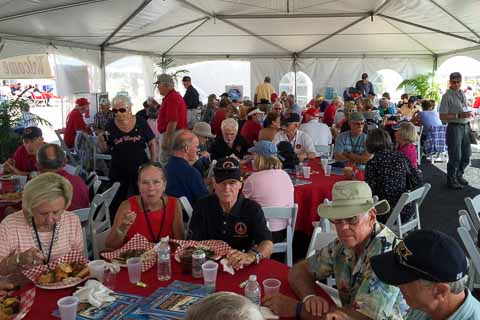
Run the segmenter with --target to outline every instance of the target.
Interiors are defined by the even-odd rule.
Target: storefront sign
[[[33,55],[27,55],[8,58],[0,60],[0,79],[34,79],[53,78],[52,72],[50,66],[47,54],[37,54]]]

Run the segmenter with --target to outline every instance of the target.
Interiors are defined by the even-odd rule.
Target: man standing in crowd
[[[368,82],[368,75],[367,73],[363,73],[361,77],[362,79],[356,82],[355,88],[361,92],[363,98],[368,98],[369,94],[370,93],[372,93],[374,95],[375,95],[373,85],[369,80]]]
[[[71,211],[83,208],[88,208],[90,204],[89,199],[89,192],[87,186],[80,176],[71,174],[64,170],[66,163],[66,158],[64,152],[58,144],[45,144],[38,150],[37,159],[38,169],[40,173],[48,172],[52,172],[62,176],[68,180],[73,185],[73,194],[71,203],[67,210]]]
[[[325,124],[319,122],[320,111],[316,108],[308,108],[304,113],[304,121],[306,122],[299,126],[299,130],[305,132],[311,139],[314,145],[322,145],[324,146],[332,144],[332,134],[330,128]]]
[[[198,158],[197,153],[198,152],[199,140],[195,134],[188,130],[181,130],[176,133],[172,149],[173,149],[173,153],[165,169],[167,180],[165,194],[179,198],[183,196],[187,197],[190,203],[193,204],[200,198],[209,194],[204,181],[198,170],[193,167],[193,165]]]
[[[299,300],[284,296],[280,294],[267,295],[264,299],[264,305],[270,308],[276,314],[282,317],[295,317],[305,319],[309,319],[327,314],[327,319],[402,319],[407,310],[407,306],[398,288],[386,284],[379,280],[372,270],[370,262],[371,257],[392,250],[397,236],[389,228],[377,222],[376,216],[386,214],[391,208],[386,200],[375,203],[370,188],[367,183],[359,181],[342,181],[335,184],[332,191],[332,202],[328,204],[321,204],[318,209],[318,213],[321,217],[326,218],[334,225],[337,232],[338,238],[310,257],[294,265],[288,276],[289,285],[295,293]],[[325,299],[315,294],[315,280],[322,280],[334,275],[342,305],[341,309],[330,305]]]
[[[105,129],[106,124],[110,121],[115,119],[114,118],[114,114],[110,109],[110,101],[106,98],[102,98],[100,99],[99,108],[99,112],[96,113],[94,117],[94,123],[93,127],[97,135],[100,135]]]
[[[470,161],[471,152],[470,137],[469,133],[470,129],[469,123],[473,116],[468,108],[466,98],[461,88],[462,80],[462,75],[458,72],[450,73],[450,87],[442,97],[439,110],[441,120],[448,123],[446,134],[446,143],[448,147],[448,154],[449,158],[447,166],[447,186],[455,190],[462,189],[464,185],[468,185],[468,181],[463,176],[464,172]]]
[[[277,144],[283,141],[288,141],[292,146],[299,159],[303,160],[305,157],[312,158],[316,158],[315,147],[311,138],[304,132],[298,129],[300,122],[300,116],[296,113],[291,113],[286,115],[284,121],[283,119],[282,127],[285,127],[285,130],[278,132],[275,136],[273,142],[276,146]]]
[[[367,136],[363,131],[365,123],[365,119],[362,113],[358,112],[352,112],[349,117],[349,122],[350,130],[340,133],[335,141],[334,156],[335,160],[340,161],[348,161],[360,164],[365,164],[370,159],[371,155],[366,150],[365,143]]]
[[[68,148],[73,148],[74,146],[77,131],[82,131],[90,135],[93,133],[90,128],[86,126],[83,116],[89,110],[90,102],[85,98],[78,98],[75,103],[75,108],[68,114],[66,122],[66,127],[64,131],[64,141]]]
[[[7,173],[11,173],[17,175],[28,175],[30,172],[38,170],[37,166],[36,157],[37,152],[44,142],[41,129],[37,127],[29,127],[24,129],[23,136],[22,135],[23,144],[18,147],[15,152],[12,158],[7,160],[4,164],[4,171]]]
[[[259,84],[256,88],[254,99],[255,104],[259,104],[262,100],[267,100],[270,104],[271,100],[271,96],[275,91],[275,90],[271,84],[271,78],[268,76],[266,76],[263,83]]]
[[[159,161],[164,164],[167,163],[170,156],[174,137],[176,130],[184,129],[188,129],[186,105],[182,97],[174,88],[174,81],[171,75],[166,74],[162,74],[157,77],[157,81],[153,84],[157,85],[159,93],[164,97],[158,113],[158,130],[160,135],[159,142],[160,146],[159,151]]]
[[[183,98],[187,107],[187,111],[188,127],[192,128],[196,121],[196,116],[197,108],[199,105],[199,94],[197,90],[193,86],[191,83],[191,78],[188,76],[184,76],[182,80],[184,86],[186,90],[185,94]]]
[[[445,319],[456,320],[469,320],[480,319],[480,304],[467,287],[468,262],[463,250],[454,239],[441,232],[432,230],[417,230],[408,234],[405,239],[397,244],[394,250],[371,258],[372,269],[380,280],[390,285],[397,286],[411,309],[406,318],[410,320]]]

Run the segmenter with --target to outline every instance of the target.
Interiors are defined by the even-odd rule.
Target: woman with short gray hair
[[[0,223],[0,276],[18,276],[25,269],[55,261],[73,250],[83,253],[84,246],[82,230],[78,216],[65,210],[70,205],[72,197],[72,185],[64,178],[54,173],[44,173],[33,179],[25,186],[22,199],[22,210],[8,216]]]
[[[263,320],[263,317],[259,310],[258,306],[253,304],[251,301],[244,297],[235,293],[229,292],[217,292],[204,298],[189,308],[184,319],[187,320],[205,320],[208,313],[208,320]]]
[[[215,140],[208,150],[211,155],[211,160],[223,158],[229,156],[233,154],[239,159],[243,159],[244,155],[248,154],[248,143],[246,139],[242,136],[238,134],[238,128],[239,128],[237,120],[231,118],[224,119],[221,124],[221,131],[222,135],[218,135]]]

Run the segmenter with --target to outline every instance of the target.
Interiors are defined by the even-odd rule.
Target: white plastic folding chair
[[[416,131],[418,138],[414,144],[415,144],[417,153],[417,164],[420,165],[421,163],[422,151],[421,140],[421,136],[423,132],[423,126],[415,126]]]
[[[459,224],[464,227],[468,230],[472,239],[476,239],[478,236],[479,229],[478,231],[474,226],[473,223],[469,214],[466,210],[460,210],[458,211],[459,219]]]
[[[84,252],[86,257],[89,257],[90,249],[92,244],[91,239],[91,225],[93,218],[95,214],[105,201],[101,195],[97,195],[90,204],[90,207],[86,208],[78,209],[73,211],[79,218],[82,226],[82,230],[84,241]]]
[[[193,213],[193,209],[187,197],[183,196],[179,198],[178,198],[183,209],[186,213],[188,217],[188,221],[186,222],[184,226],[185,232],[189,231],[188,230],[190,221]]]
[[[410,192],[404,192],[391,212],[386,224],[390,229],[397,233],[400,238],[403,238],[403,235],[408,232],[415,229],[421,229],[419,214],[419,208],[431,187],[430,183],[426,183],[421,187],[416,189]],[[400,214],[404,207],[410,203],[414,203],[415,211],[414,215],[411,220],[405,223],[402,223],[401,216]]]
[[[266,219],[284,219],[288,221],[288,224],[286,228],[287,232],[286,241],[277,243],[274,244],[273,252],[276,253],[282,252],[286,252],[286,263],[290,268],[293,264],[293,237],[295,225],[298,209],[298,205],[295,203],[293,207],[262,207],[263,212]]]
[[[96,233],[93,238],[92,246],[93,250],[93,256],[95,260],[100,259],[101,259],[100,254],[100,252],[104,251],[106,247],[106,239],[108,236],[111,230],[111,228],[110,228],[98,233]]]
[[[472,225],[476,230],[480,230],[480,220],[479,216],[480,208],[480,195],[478,195],[473,198],[469,197],[465,197],[464,199],[467,209],[468,213],[473,224]]]
[[[472,238],[471,233],[472,229],[467,215],[461,215],[459,218],[460,227],[457,228],[457,231],[470,259],[471,263],[472,263],[474,268],[470,268],[469,273],[469,288],[473,289],[474,287],[475,279],[478,278],[478,274],[480,274],[480,255],[479,250],[475,243],[476,243],[476,238]]]

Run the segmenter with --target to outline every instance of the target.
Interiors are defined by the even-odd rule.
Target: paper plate
[[[35,286],[42,289],[51,290],[63,289],[73,287],[87,280],[90,277],[86,276],[88,277],[80,278],[74,277],[68,278],[64,281],[60,282],[52,283],[45,284],[35,283]]]

